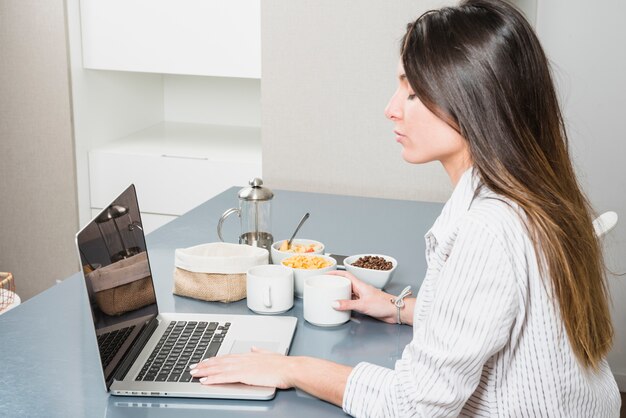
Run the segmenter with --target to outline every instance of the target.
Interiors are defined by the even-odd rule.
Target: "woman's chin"
[[[420,164],[427,163],[433,161],[433,159],[423,155],[418,155],[417,156],[415,152],[407,152],[407,148],[403,148],[403,150],[401,154],[402,158],[408,163],[413,164]]]

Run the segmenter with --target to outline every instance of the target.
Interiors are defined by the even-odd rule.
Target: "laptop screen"
[[[107,387],[115,371],[144,326],[159,313],[148,259],[144,234],[134,184],[130,186],[78,233],[76,239],[100,352],[100,357]]]

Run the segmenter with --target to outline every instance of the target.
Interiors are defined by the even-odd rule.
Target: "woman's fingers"
[[[227,355],[207,358],[203,360],[196,364],[191,364],[189,367],[190,370],[199,369],[203,369],[213,367],[226,365],[231,362],[241,361],[241,357],[243,357],[248,354],[231,354]]]
[[[214,359],[216,358],[208,358],[203,360],[196,364],[191,364],[189,368],[193,373],[193,370],[205,369],[210,367],[215,364],[214,363]]]
[[[230,380],[226,378],[222,375],[211,375],[204,377],[200,378],[200,383],[204,385],[220,384],[235,383],[240,381],[235,379],[234,380]]]
[[[197,367],[189,372],[194,376],[192,377],[199,378],[201,384],[211,384],[222,383],[222,384],[239,382],[243,379],[238,373],[237,369],[229,366],[228,364],[220,364],[216,365],[212,362],[206,362],[204,367]]]
[[[325,274],[341,276],[344,277],[349,278],[349,276],[355,277],[352,274],[347,271],[343,270],[333,270],[326,273]]]
[[[189,371],[193,377],[201,379],[201,384],[214,384],[239,382],[252,385],[286,388],[291,387],[290,383],[286,380],[289,358],[280,354],[256,348],[249,353],[228,355],[210,358],[199,363]]]
[[[335,310],[339,311],[354,310],[360,310],[361,301],[358,299],[354,300],[336,300],[332,306]]]
[[[343,277],[348,278],[351,282],[352,292],[358,297],[369,292],[376,290],[375,288],[359,279],[352,274],[346,271],[340,271],[337,270],[325,273],[326,274],[334,275]]]
[[[249,353],[242,353],[240,354],[232,354],[225,356],[213,357],[205,359],[198,363],[189,366],[190,369],[199,368],[205,368],[218,362],[223,361],[236,361],[237,357],[244,357]],[[281,354],[263,349],[252,345],[250,352],[251,353],[273,355],[281,355]]]
[[[386,293],[362,281],[350,273],[345,271],[334,271],[325,274],[337,275],[348,278],[352,284],[352,290],[353,296],[352,300],[338,300],[333,304],[333,308],[339,311],[353,310],[373,317],[386,322],[395,322],[395,307],[390,302],[392,295]]]
[[[325,274],[334,275],[344,277],[350,280],[353,287],[356,285],[357,286],[363,283],[362,281],[361,281],[355,276],[351,273],[346,271],[338,270],[328,272],[323,274]]]
[[[270,351],[254,346],[251,347],[251,352],[255,353],[266,354],[273,354],[280,355],[280,354]]]

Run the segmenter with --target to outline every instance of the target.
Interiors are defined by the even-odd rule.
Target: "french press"
[[[273,237],[271,233],[271,201],[273,197],[273,193],[268,187],[262,187],[263,183],[262,179],[258,178],[254,178],[249,183],[249,187],[242,188],[238,194],[239,202],[239,208],[232,208],[225,211],[218,222],[217,231],[219,239],[223,242],[222,230],[223,223],[228,216],[236,213],[240,219],[241,233],[239,237],[239,243],[254,246],[261,247],[269,250],[273,242]]]

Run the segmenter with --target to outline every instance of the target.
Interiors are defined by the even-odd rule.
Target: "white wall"
[[[537,19],[537,32],[552,63],[559,89],[577,171],[582,184],[595,208],[600,212],[615,210],[621,218],[616,228],[605,240],[606,255],[608,267],[615,272],[626,273],[626,163],[626,133],[623,124],[626,107],[626,26],[623,21],[626,11],[626,2],[618,0],[608,0],[592,3],[581,0],[553,0],[538,2]],[[608,358],[622,391],[626,391],[626,298],[626,276],[610,275],[610,288],[613,299],[613,316],[616,335],[614,349]]]

